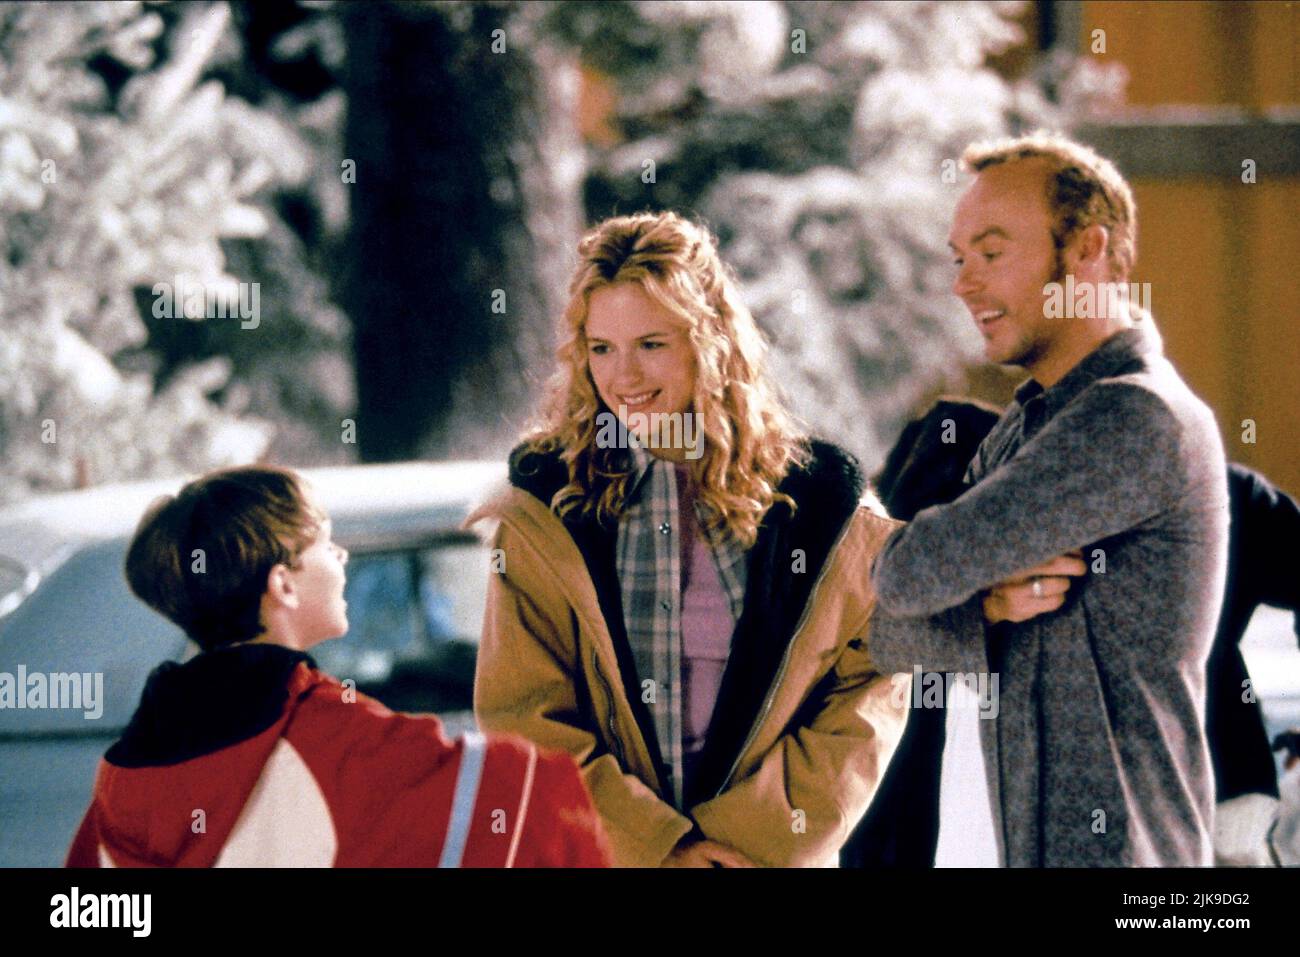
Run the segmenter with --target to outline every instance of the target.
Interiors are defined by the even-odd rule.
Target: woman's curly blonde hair
[[[682,322],[694,352],[696,373],[692,411],[699,413],[704,439],[704,454],[691,465],[710,532],[727,531],[746,548],[752,546],[765,513],[777,501],[795,503],[776,489],[791,467],[805,464],[809,456],[806,437],[783,407],[763,368],[767,345],[750,312],[739,299],[733,277],[721,261],[709,230],[670,211],[609,218],[588,232],[579,244],[580,262],[569,288],[570,300],[560,323],[558,362],[539,419],[525,437],[526,450],[540,452],[560,450],[570,480],[552,499],[551,508],[562,517],[574,511],[606,522],[622,514],[632,462],[616,448],[602,448],[597,444],[599,414],[610,412],[600,398],[589,371],[586,326],[589,297],[596,290],[619,283],[634,283]]]

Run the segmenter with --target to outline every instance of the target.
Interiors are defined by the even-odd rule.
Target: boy
[[[316,669],[308,649],[348,631],[343,549],[331,542],[331,523],[293,471],[251,466],[211,473],[149,507],[129,547],[125,572],[134,594],[183,628],[203,652],[186,663],[165,662],[151,674],[133,720],[100,764],[92,803],[68,855],[68,866],[604,866],[607,860],[603,833],[573,760],[566,755],[542,754],[521,739],[469,735],[454,744],[445,739],[436,717],[400,715]]]

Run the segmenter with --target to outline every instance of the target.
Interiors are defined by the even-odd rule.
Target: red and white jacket
[[[599,867],[608,861],[603,830],[571,756],[541,752],[523,739],[472,734],[450,743],[436,717],[399,714],[316,669],[307,655],[271,645],[241,645],[202,654],[184,665],[164,664],[151,675],[140,706],[123,738],[109,750],[99,766],[92,803],[69,851],[67,866]]]

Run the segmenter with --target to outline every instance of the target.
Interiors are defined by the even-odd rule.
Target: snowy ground
[[[1248,670],[1264,709],[1267,728],[1271,739],[1274,735],[1290,728],[1300,727],[1300,651],[1298,647],[1293,613],[1262,606],[1252,619],[1242,644]]]

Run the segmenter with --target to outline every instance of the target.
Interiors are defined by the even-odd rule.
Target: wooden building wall
[[[1152,304],[1169,355],[1196,391],[1214,408],[1230,458],[1256,467],[1293,494],[1300,494],[1300,174],[1300,157],[1251,157],[1260,137],[1238,137],[1243,149],[1216,147],[1212,159],[1188,155],[1166,158],[1156,174],[1126,172],[1134,186],[1139,212],[1139,245],[1135,281],[1151,283]],[[1120,61],[1130,73],[1127,114],[1169,119],[1186,106],[1188,124],[1233,115],[1295,122],[1300,105],[1300,2],[1126,2],[1087,0],[1082,5],[1078,50],[1103,61]],[[1242,182],[1242,161],[1256,158],[1255,183]],[[1242,421],[1255,421],[1256,443],[1244,443]],[[1105,30],[1105,54],[1091,52],[1096,29]],[[1195,136],[1181,139],[1188,154],[1197,149]]]

